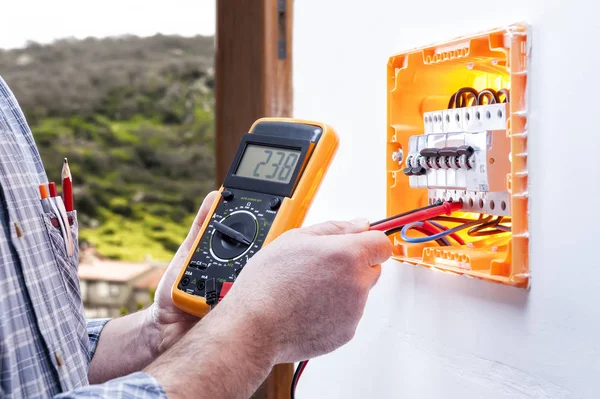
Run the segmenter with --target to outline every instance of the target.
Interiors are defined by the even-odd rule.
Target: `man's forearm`
[[[142,369],[158,356],[158,347],[161,335],[159,329],[153,321],[147,309],[108,322],[103,329],[88,372],[89,381],[93,384],[101,383]]]
[[[268,344],[270,340],[260,330],[251,325],[252,321],[248,318],[237,317],[224,307],[226,300],[195,326],[180,340],[144,370],[159,381],[169,398],[191,397],[206,398],[248,398],[266,378],[274,365],[277,352],[273,344]]]

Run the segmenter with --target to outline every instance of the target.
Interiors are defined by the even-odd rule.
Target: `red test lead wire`
[[[410,223],[428,220],[438,216],[445,215],[443,214],[449,215],[453,212],[460,210],[462,207],[462,202],[444,202],[443,204],[430,208],[425,209],[403,216],[386,221],[375,226],[371,226],[371,230],[386,231],[401,227]]]
[[[297,385],[307,365],[309,360],[305,360],[305,361],[300,362],[295,372],[292,380],[290,396],[291,399],[295,399],[295,393]]]

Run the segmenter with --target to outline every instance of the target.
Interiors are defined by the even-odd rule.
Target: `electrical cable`
[[[487,88],[479,92],[478,97],[478,101],[479,105],[483,105],[483,98],[487,98],[488,101],[487,104],[495,104],[500,102],[498,95],[496,91],[490,88]]]
[[[498,91],[498,97],[499,99],[501,95],[504,95],[505,97],[504,101],[501,102],[505,103],[509,103],[510,101],[510,91],[507,89],[502,89]]]
[[[492,221],[492,216],[488,217],[486,221],[470,229],[469,230],[467,234],[470,236],[482,236],[489,235],[485,233],[487,232],[481,232],[481,230],[487,229],[493,227],[498,224],[502,217],[497,218],[493,220]]]
[[[437,234],[440,230],[436,229],[436,228],[433,224],[426,221],[425,221],[421,227],[417,227],[414,229],[428,236],[430,236],[434,234]],[[443,237],[435,241],[441,246],[451,246],[450,242],[447,238]],[[445,229],[441,229],[442,232]]]
[[[308,360],[307,360],[299,362],[297,367],[293,376],[291,387],[290,398],[293,399],[295,398],[295,393],[296,387],[301,376],[308,363]]]
[[[473,98],[473,105],[479,105],[478,98],[478,92],[474,88],[468,87],[463,87],[456,92],[454,98],[454,108],[460,108],[468,106],[469,99],[468,94],[471,94]],[[457,105],[457,102],[459,99],[461,100]]]
[[[512,231],[512,227],[498,224],[502,222],[507,223],[511,223],[512,220],[511,217],[502,217],[501,222],[490,222],[491,219],[486,220],[491,223],[494,223],[486,226],[488,228],[493,226],[496,230],[490,230],[483,232],[479,233],[484,227],[474,229],[467,234],[470,236],[486,236],[508,232]],[[433,218],[433,220],[451,223],[470,223],[473,219],[455,217],[441,216]],[[490,218],[493,216],[488,216]]]
[[[438,200],[433,204],[420,208],[414,209],[410,211],[395,215],[389,217],[384,219],[379,220],[370,224],[371,227],[375,226],[388,221],[412,214],[419,211],[432,208],[440,205],[444,202],[440,200]]]
[[[397,228],[408,224],[414,222],[427,220],[444,214],[449,215],[453,212],[462,209],[462,202],[445,202],[440,205],[421,210],[407,215],[398,217],[375,225],[376,226],[371,225],[371,230],[376,230],[386,232],[389,230]]]
[[[431,220],[440,221],[454,223],[467,223],[473,221],[474,219],[456,217],[448,216],[438,216],[434,218]],[[511,221],[511,217],[504,217],[503,222],[510,223]]]
[[[468,106],[469,95],[474,99],[474,105],[479,105],[478,98],[478,92],[474,88],[468,87],[463,87],[453,94],[450,99],[448,105],[447,109],[458,108]],[[460,102],[457,101],[460,100]]]
[[[452,233],[448,235],[453,238],[459,245],[464,245],[466,244],[464,240],[459,236],[456,233]],[[431,220],[427,221],[427,223],[429,223],[439,228],[443,231],[445,231],[449,229],[449,228],[445,226],[435,222]]]
[[[470,99],[474,100],[471,105],[483,105],[483,99],[487,97],[487,104],[510,103],[510,91],[504,88],[497,91],[491,88],[487,88],[478,93],[476,89],[469,87],[463,87],[456,92],[450,97],[447,108],[449,109],[456,108],[468,107]],[[502,102],[501,100],[501,96],[505,96]]]
[[[406,235],[407,231],[416,226],[421,227],[423,222],[420,221],[407,224],[402,228],[401,232],[401,236],[404,241],[411,243],[423,243],[435,240],[445,236],[465,229],[471,227],[484,223],[485,219],[480,219],[476,220],[472,220],[471,222],[463,224],[428,237],[423,237],[413,238]]]
[[[467,234],[474,237],[484,236],[488,236],[507,232],[511,231],[510,227],[498,225],[502,222],[503,218],[504,217],[500,216],[495,219],[486,223],[476,226],[470,229]],[[485,230],[489,228],[491,230]]]

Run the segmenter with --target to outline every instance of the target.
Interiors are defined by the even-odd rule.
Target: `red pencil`
[[[70,170],[67,159],[65,157],[61,175],[62,179],[62,190],[63,200],[65,205],[66,211],[70,212],[74,210],[73,196],[72,189],[72,178]]]

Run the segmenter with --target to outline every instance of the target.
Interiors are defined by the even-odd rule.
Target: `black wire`
[[[438,216],[431,219],[431,220],[448,222],[455,223],[465,223],[473,221],[473,219],[454,217],[442,216]],[[504,217],[504,222],[511,222],[511,218],[509,217]],[[490,216],[490,218],[492,217],[494,216]]]
[[[290,393],[290,398],[293,399],[295,398],[295,391],[299,376],[303,366],[306,362],[307,361],[300,361],[298,365],[293,376]]]
[[[504,101],[501,102],[505,103],[509,103],[510,101],[510,91],[507,89],[502,89],[498,91],[498,97],[499,99],[501,95],[504,95],[505,97]]]
[[[371,227],[394,219],[412,214],[422,210],[424,210],[439,206],[444,202],[440,200],[438,200],[433,204],[420,208],[414,209],[410,211],[395,215],[389,217],[384,219],[379,220],[370,224]]]
[[[467,223],[473,221],[473,219],[455,217],[443,216],[439,216],[432,218],[432,220],[445,222],[458,223]]]
[[[500,102],[498,95],[496,91],[490,88],[487,88],[479,92],[477,100],[478,100],[479,105],[483,105],[483,97],[487,97],[488,99],[488,104],[495,104]]]
[[[495,228],[502,222],[503,218],[501,215],[494,220],[474,227],[469,230],[467,234],[474,237],[495,235],[496,234],[505,233],[505,231]],[[491,230],[484,230],[489,229]]]

